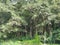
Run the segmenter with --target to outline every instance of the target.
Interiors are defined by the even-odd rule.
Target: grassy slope
[[[7,41],[2,41],[1,40],[0,45],[45,45],[41,43],[36,42],[38,41],[32,40],[27,40],[23,41],[15,40],[9,40]],[[60,44],[51,44],[53,45],[60,45]],[[49,45],[50,45],[50,44],[46,44]]]

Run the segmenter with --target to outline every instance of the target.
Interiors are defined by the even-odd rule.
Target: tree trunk
[[[30,27],[30,38],[32,38],[32,27]]]

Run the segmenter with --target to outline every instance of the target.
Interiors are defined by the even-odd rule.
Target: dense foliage
[[[47,38],[48,40],[53,39],[52,41],[59,40],[60,40],[60,0],[16,0],[18,1],[12,0],[14,1],[10,0],[0,0],[0,38],[6,38],[4,39],[8,38],[17,37],[18,38],[25,37],[30,39],[35,38],[36,35],[40,35],[40,36],[40,37],[44,38],[41,36],[42,34],[43,36],[45,31],[47,34]]]

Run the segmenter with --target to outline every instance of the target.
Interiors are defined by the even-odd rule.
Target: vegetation
[[[60,0],[0,0],[0,39],[1,45],[6,45],[4,44],[11,45],[20,45],[21,42],[22,44],[23,45],[41,45],[47,43],[49,45],[50,44],[54,45],[53,44],[55,45],[55,43],[60,43]],[[13,43],[17,42],[16,43],[16,44]],[[12,44],[7,44],[10,43]]]

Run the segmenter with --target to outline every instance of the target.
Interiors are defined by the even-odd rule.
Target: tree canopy
[[[55,38],[55,40],[60,40],[60,0],[15,0],[17,1],[13,0],[0,0],[0,38],[4,37],[5,38],[9,37],[12,32],[11,38],[13,34],[14,35],[20,36],[21,31],[23,33],[22,36],[25,32],[26,33],[28,37],[29,34],[30,38],[31,38],[35,37],[36,33],[37,35],[39,31],[40,34],[42,32],[43,34],[46,30],[47,34],[50,32],[52,32]]]

